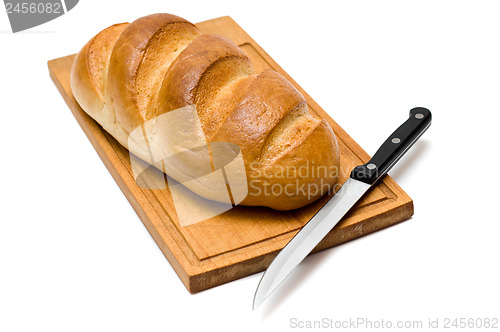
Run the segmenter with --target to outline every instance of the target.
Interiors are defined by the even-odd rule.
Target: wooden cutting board
[[[145,189],[136,184],[132,172],[129,153],[82,110],[72,95],[69,77],[74,54],[49,61],[48,65],[51,77],[71,110],[111,174],[182,281],[190,292],[198,292],[266,269],[275,256],[297,232],[327,201],[327,197],[298,210],[282,212],[256,207],[237,207],[213,218],[187,226],[181,226],[177,217],[169,189]],[[337,245],[381,229],[409,218],[413,213],[413,204],[410,198],[388,175],[369,191],[315,249],[317,251]],[[327,120],[336,134],[341,154],[341,184],[345,181],[354,166],[368,161],[369,157],[352,138],[348,136],[268,54],[238,25],[229,17],[222,17],[196,24],[202,32],[223,35],[237,43],[251,59],[257,72],[269,67],[282,74],[306,97],[310,113]]]

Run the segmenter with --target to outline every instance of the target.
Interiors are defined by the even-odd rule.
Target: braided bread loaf
[[[129,144],[129,135],[144,123],[161,115],[194,104],[201,126],[200,137],[207,142],[232,142],[241,149],[247,181],[248,192],[240,205],[265,206],[280,210],[288,210],[301,207],[317,199],[330,190],[337,181],[339,166],[339,153],[334,133],[325,120],[314,118],[308,114],[306,101],[299,91],[277,72],[269,70],[256,74],[249,59],[239,47],[226,38],[215,35],[201,35],[196,26],[179,17],[167,14],[156,14],[140,18],[133,22],[114,25],[100,32],[84,46],[75,59],[71,74],[71,84],[74,95],[81,107],[121,144],[141,159],[148,161],[143,152]],[[186,186],[199,195],[212,200],[221,201],[219,193],[210,189],[210,183],[194,183]],[[177,167],[183,171],[197,168],[196,152],[189,162]],[[175,171],[166,173],[174,178],[178,178]]]

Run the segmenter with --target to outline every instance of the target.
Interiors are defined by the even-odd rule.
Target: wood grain
[[[211,219],[181,227],[168,189],[146,189],[139,186],[133,178],[129,153],[82,110],[72,95],[69,79],[70,70],[74,55],[49,61],[48,65],[51,77],[71,110],[111,174],[182,281],[190,292],[196,292],[265,270],[277,253],[296,233],[326,202],[327,196],[305,207],[294,211],[280,212],[266,208],[250,207],[237,207]],[[313,251],[322,250],[362,236],[409,218],[413,213],[412,199],[387,175],[376,187],[372,188]],[[266,68],[271,68],[283,74],[307,99],[310,113],[326,119],[336,134],[341,154],[341,184],[345,181],[354,166],[367,161],[369,157],[305,92],[250,36],[229,17],[222,17],[196,24],[203,33],[213,33],[226,36],[239,45],[251,59],[258,72]]]

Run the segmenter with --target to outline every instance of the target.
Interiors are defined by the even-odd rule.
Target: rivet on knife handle
[[[317,245],[333,228],[362,196],[367,192],[369,188],[389,170],[419,138],[431,124],[431,114],[429,110],[419,107],[411,110],[409,118],[386,140],[368,163],[358,166],[351,172],[351,176],[333,196],[326,203],[302,228],[278,254],[262,276],[254,297],[253,308],[258,307],[281,283],[290,273]]]
[[[377,151],[368,163],[355,167],[351,173],[350,177],[357,180],[364,182],[371,185],[373,184],[390,170],[391,168],[419,138],[431,124],[432,116],[430,110],[420,107],[411,109],[409,119],[393,132]]]

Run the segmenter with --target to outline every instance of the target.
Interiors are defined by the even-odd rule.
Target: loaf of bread
[[[140,18],[132,23],[116,24],[100,32],[84,46],[75,59],[71,74],[71,85],[74,96],[82,108],[87,113],[132,154],[156,166],[200,196],[216,201],[226,201],[220,191],[235,189],[230,181],[222,187],[211,184],[211,180],[201,181],[192,176],[190,181],[181,178],[186,174],[196,174],[212,156],[215,142],[225,142],[238,148],[233,157],[242,156],[244,168],[242,183],[245,187],[245,195],[232,203],[249,206],[264,206],[279,210],[288,210],[298,208],[316,200],[333,188],[339,177],[339,154],[335,136],[327,121],[310,116],[304,96],[280,74],[269,69],[256,74],[249,59],[239,47],[225,37],[214,35],[202,35],[195,25],[179,17],[168,14],[156,14]],[[167,161],[153,162],[148,155],[153,145],[160,150],[162,144],[170,146],[174,152],[189,152],[165,168]],[[194,120],[184,111],[179,113],[186,119],[184,123],[168,119],[166,126],[178,128],[178,133],[169,137],[167,143],[163,133],[172,129],[164,129],[156,119],[173,111],[190,109],[195,109]],[[150,141],[148,151],[138,145],[132,134],[146,126],[150,129],[144,135]],[[212,159],[211,170],[221,167]],[[186,134],[186,125],[191,126],[191,119],[195,125]],[[226,168],[225,181],[232,177]],[[210,148],[202,154],[203,143]]]

